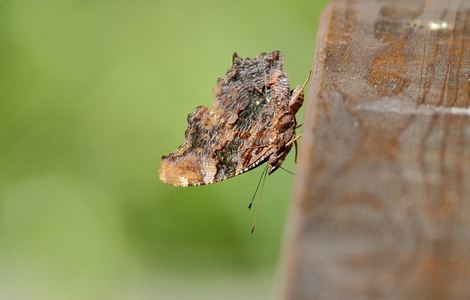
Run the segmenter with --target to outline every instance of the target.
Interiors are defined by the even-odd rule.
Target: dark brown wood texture
[[[313,79],[310,87],[297,175],[295,199],[291,211],[286,252],[283,299],[470,299],[470,0],[418,1],[353,0],[333,2],[323,15],[319,33]]]

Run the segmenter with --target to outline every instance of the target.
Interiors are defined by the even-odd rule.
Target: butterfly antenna
[[[263,169],[262,175],[261,175],[256,188],[254,193],[248,206],[249,211],[250,210],[253,204],[254,200],[256,196],[261,183],[263,178],[264,177],[268,167],[268,165],[267,164],[264,170]]]
[[[255,234],[254,233],[256,227],[257,217],[259,216],[261,205],[262,196],[266,178],[268,173],[267,171],[268,169],[268,164],[263,172],[262,177],[263,178],[261,187],[259,199],[258,204],[255,211],[251,228],[251,234]]]

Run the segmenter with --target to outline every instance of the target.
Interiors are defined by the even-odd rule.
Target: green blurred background
[[[0,299],[269,299],[277,283],[282,240],[294,176],[280,170],[269,177],[266,184],[257,230],[254,236],[249,234],[252,215],[246,209],[262,170],[258,169],[233,179],[213,185],[193,188],[174,188],[159,182],[157,174],[160,156],[173,151],[183,140],[187,114],[199,105],[212,106],[212,87],[229,66],[234,50],[244,57],[278,49],[284,53],[291,85],[303,82],[311,65],[318,18],[327,0],[275,1],[194,1],[1,0],[0,5],[0,163]],[[292,153],[284,166],[292,171],[295,167]]]

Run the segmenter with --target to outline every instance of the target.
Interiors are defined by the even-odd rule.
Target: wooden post
[[[316,56],[308,99],[297,173],[295,198],[291,210],[286,250],[282,299],[296,300],[313,299],[470,299],[470,0],[464,0],[339,0],[332,3],[323,15],[320,26]]]

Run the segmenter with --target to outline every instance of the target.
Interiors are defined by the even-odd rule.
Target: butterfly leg
[[[295,144],[297,140],[301,138],[300,137],[303,135],[301,134],[298,135],[290,140],[286,145],[286,147],[287,147],[293,144],[294,142]]]
[[[294,159],[295,163],[297,163],[298,151],[298,145],[297,141],[294,141],[294,148],[295,154]]]
[[[293,143],[294,144],[296,145],[296,141],[303,135],[301,134],[298,135],[291,139],[285,144],[277,148],[270,156],[268,162],[269,166],[268,175],[272,174],[275,171],[279,168],[284,160],[290,149]]]

